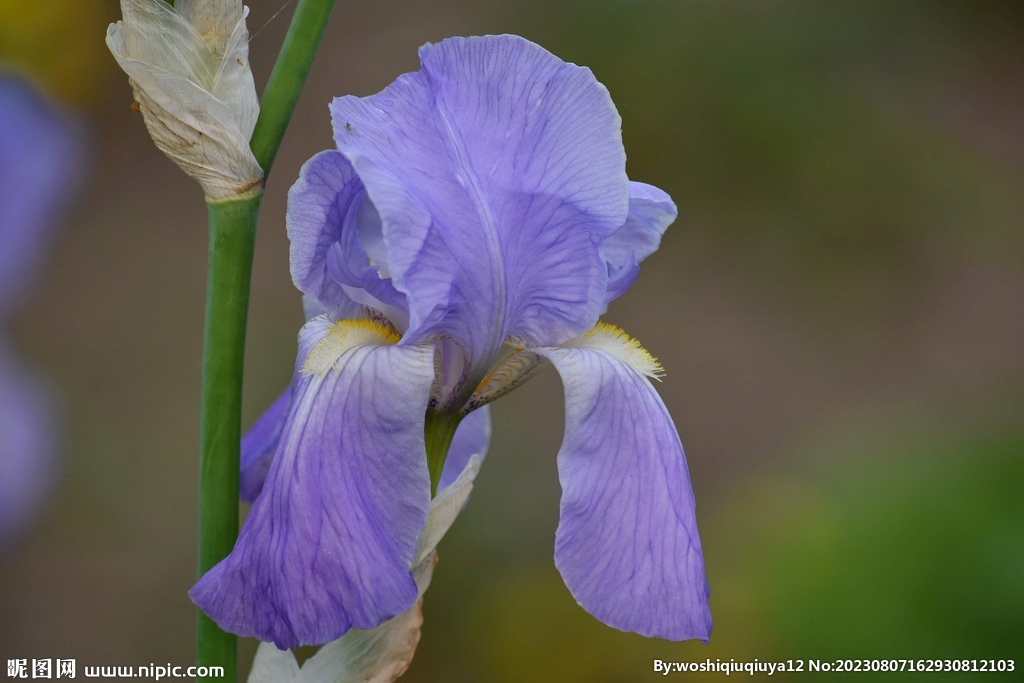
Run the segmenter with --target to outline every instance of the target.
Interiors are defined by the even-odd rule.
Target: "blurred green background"
[[[925,658],[1018,659],[1015,675],[959,674],[957,680],[1020,680],[1024,647],[1024,11],[1011,0],[813,2],[800,0],[340,1],[268,186],[257,249],[245,388],[247,423],[252,421],[289,380],[301,316],[299,295],[290,283],[283,223],[286,193],[304,159],[332,144],[326,106],[333,95],[374,93],[417,64],[416,47],[455,34],[519,32],[569,61],[589,66],[611,92],[623,118],[630,176],[669,190],[681,214],[629,293],[613,304],[607,318],[640,339],[668,370],[660,389],[686,445],[705,550],[715,624],[710,646],[650,640],[606,628],[576,606],[551,563],[559,493],[554,461],[562,431],[561,387],[551,371],[494,406],[494,440],[470,504],[440,548],[441,561],[425,602],[425,632],[407,682],[543,681],[613,683],[654,680],[652,660]],[[186,592],[193,582],[200,355],[206,240],[202,192],[151,145],[125,79],[101,43],[105,25],[119,15],[113,0],[0,0],[0,51],[56,97],[79,109],[93,128],[93,159],[88,186],[63,232],[41,290],[14,323],[15,340],[63,393],[68,419],[66,466],[58,497],[31,536],[0,561],[0,651],[10,657],[77,657],[82,666],[191,662],[194,614]],[[291,13],[284,0],[250,0],[251,59],[259,88],[265,82]],[[241,659],[246,670],[256,644],[244,641]]]

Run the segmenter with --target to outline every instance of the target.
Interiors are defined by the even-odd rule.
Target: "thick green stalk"
[[[264,173],[268,175],[299,97],[300,92],[308,74],[334,4],[335,0],[299,0],[293,19],[263,95],[260,114],[250,144],[251,148]]]
[[[257,222],[261,196],[239,201],[209,204],[209,255],[205,333],[203,357],[199,515],[198,571],[201,576],[231,552],[238,533],[239,505],[238,501],[243,361],[250,282]],[[197,629],[197,662],[199,666],[223,666],[225,675],[223,679],[210,677],[198,680],[234,681],[236,676],[236,637],[223,631],[203,613],[199,611]]]
[[[199,501],[199,532],[198,569],[201,576],[231,552],[238,534],[238,506],[242,379],[247,311],[254,246],[261,196],[238,201],[209,204],[209,263],[203,367]],[[300,0],[284,43],[263,96],[260,115],[250,145],[266,177],[272,165],[318,47],[335,0]],[[224,678],[200,677],[200,681],[234,682],[237,675],[237,637],[223,631],[203,613],[199,611],[197,629],[197,665],[224,668]]]

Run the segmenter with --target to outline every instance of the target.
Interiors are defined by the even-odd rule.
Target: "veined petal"
[[[607,303],[621,296],[635,281],[639,274],[639,265],[636,261],[633,251],[629,248],[624,263],[616,270],[611,273],[608,280],[605,301]]]
[[[551,361],[564,381],[567,425],[557,464],[562,488],[560,523],[556,532],[555,562],[568,588],[582,607],[603,622],[618,629],[671,640],[708,639],[712,624],[708,602],[709,592],[695,517],[695,506],[683,449],[667,410],[645,374],[651,366],[619,331],[600,330],[587,341],[575,340],[574,347],[532,349]]]
[[[353,268],[351,254],[355,250],[346,251],[343,242],[337,242],[329,250],[327,256],[327,271],[329,276],[337,282],[348,297],[357,303],[370,307],[385,315],[396,328],[404,332],[408,327],[408,317],[406,297],[395,289],[389,279],[382,276],[377,266],[364,263],[361,268]]]
[[[242,439],[240,465],[241,474],[240,483],[240,494],[242,499],[251,505],[262,490],[265,479],[276,450],[289,411],[293,387],[290,383],[249,429]],[[306,323],[326,314],[325,310],[308,295],[303,295],[302,303]],[[310,349],[305,349],[307,356]]]
[[[251,505],[259,495],[274,457],[290,408],[293,388],[290,384],[256,421],[242,439],[240,463],[240,495],[243,500]]]
[[[338,152],[330,150],[317,154],[304,164],[300,171],[299,178],[289,191],[286,220],[286,228],[290,243],[290,262],[291,274],[296,287],[310,299],[333,316],[343,318],[354,316],[362,307],[346,295],[341,285],[327,274],[327,255],[331,247],[342,240],[346,220],[352,221],[364,192],[363,186],[346,159]],[[361,258],[364,267],[368,265],[365,254],[357,239],[348,239],[343,247],[354,268]]]
[[[241,443],[240,471],[240,495],[243,500],[251,505],[259,495],[273,459],[289,412],[294,383],[300,380],[296,378],[289,385],[252,425],[244,436]],[[303,295],[304,316],[308,322],[315,318],[325,315],[325,311],[307,295]],[[296,369],[296,373],[300,373],[303,362]],[[304,359],[312,347],[305,350]]]
[[[450,527],[468,499],[474,479],[479,470],[480,457],[472,456],[452,484],[437,495],[431,503],[429,516],[420,538],[414,564],[414,571],[421,598],[411,609],[372,630],[367,631],[354,629],[341,638],[325,645],[299,669],[294,656],[290,651],[282,651],[265,641],[258,649],[248,683],[391,683],[405,671],[413,658],[420,636],[422,596],[430,582],[436,559],[436,547]]]
[[[604,240],[600,246],[600,254],[607,264],[609,275],[607,302],[621,295],[634,281],[639,271],[639,263],[656,251],[666,230],[676,219],[678,211],[668,194],[653,186],[638,182],[630,182],[629,212],[625,223]]]
[[[466,503],[475,477],[479,470],[480,459],[473,456],[451,486],[441,491],[431,503],[430,513],[419,542],[414,569],[421,597],[411,609],[371,631],[352,630],[342,638],[326,645],[304,664],[294,683],[391,683],[405,672],[412,660],[419,640],[422,621],[422,597],[430,583],[437,558],[436,547]]]
[[[625,222],[629,195],[618,115],[607,92],[587,69],[563,62],[536,45],[514,35],[451,39],[421,48],[421,71],[403,76],[377,96],[337,98],[331,106],[337,147],[352,163],[380,216],[390,275],[396,288],[410,298],[409,342],[442,335],[455,339],[467,353],[467,390],[479,383],[503,341],[510,335],[532,344],[556,344],[593,326],[603,304],[607,271],[595,245]]]
[[[332,641],[352,628],[370,629],[410,608],[418,597],[411,570],[417,543],[428,514],[430,493],[423,434],[426,408],[434,372],[433,346],[394,345],[398,337],[380,325],[368,320],[337,322],[319,317],[306,325],[300,335],[300,376],[294,386],[291,409],[265,483],[230,556],[208,572],[189,593],[197,605],[226,630],[288,647]]]
[[[459,425],[454,435],[438,486],[438,491],[442,491],[458,479],[465,469],[473,456],[478,457],[481,463],[486,456],[491,436],[491,419],[489,406],[485,406],[474,411],[465,417]]]
[[[629,252],[632,251],[634,262],[639,263],[656,251],[665,232],[677,217],[678,211],[670,196],[659,188],[640,182],[630,181],[629,211],[625,222],[602,242],[600,246],[601,255],[609,265],[612,271],[618,271],[629,259]]]
[[[374,308],[387,316],[398,329],[406,329],[408,318],[406,298],[392,286],[390,279],[382,276],[381,267],[371,262],[372,256],[380,256],[382,247],[379,234],[379,218],[351,164],[339,152],[330,150],[316,155],[303,166],[298,180],[290,190],[286,223],[290,242],[290,259],[293,282],[308,297],[335,317],[353,317],[364,305]],[[373,255],[363,245],[368,242]]]

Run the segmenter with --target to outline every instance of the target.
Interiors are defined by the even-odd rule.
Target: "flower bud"
[[[121,0],[123,20],[109,26],[105,42],[128,77],[141,113],[156,146],[202,186],[208,202],[223,202],[261,194],[263,173],[248,145],[260,110],[248,61],[248,34],[245,21],[248,11],[239,0],[178,0],[174,7],[163,0]]]

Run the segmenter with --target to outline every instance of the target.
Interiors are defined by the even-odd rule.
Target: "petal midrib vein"
[[[497,290],[497,300],[491,322],[487,352],[483,358],[476,359],[469,378],[464,385],[472,390],[487,372],[490,358],[496,354],[503,340],[503,332],[500,328],[506,312],[506,276],[500,241],[494,218],[485,199],[485,194],[480,186],[475,172],[468,160],[468,156],[463,149],[455,129],[439,97],[435,101],[439,117],[444,126],[444,133],[454,152],[458,166],[464,173],[467,189],[475,205],[482,224],[487,242],[487,255],[491,263],[494,283]]]

